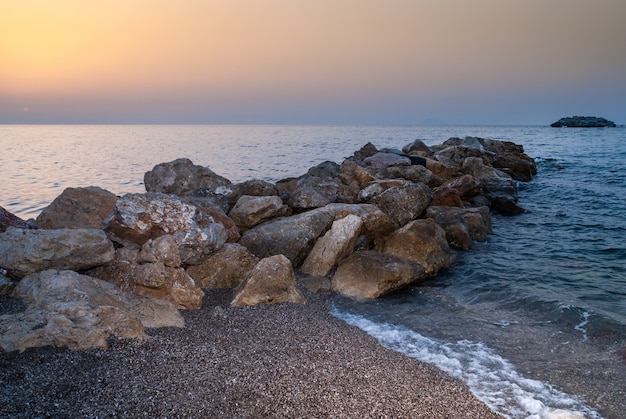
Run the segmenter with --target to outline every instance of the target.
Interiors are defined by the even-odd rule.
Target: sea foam
[[[562,392],[547,383],[525,377],[518,372],[510,362],[495,353],[484,344],[465,340],[447,343],[433,338],[427,337],[407,328],[386,323],[377,323],[359,315],[344,313],[334,308],[331,314],[347,323],[361,329],[378,340],[381,345],[423,362],[434,364],[452,376],[465,382],[476,397],[498,413],[511,418],[546,419],[571,418],[601,418],[600,414],[576,397]]]

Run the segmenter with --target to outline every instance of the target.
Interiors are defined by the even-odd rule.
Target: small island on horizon
[[[571,117],[564,117],[553,123],[549,126],[560,128],[560,127],[577,128],[591,128],[612,127],[616,127],[616,124],[613,122],[601,117],[587,116],[575,116]]]

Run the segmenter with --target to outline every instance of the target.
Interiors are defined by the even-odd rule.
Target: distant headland
[[[613,122],[601,117],[585,116],[574,116],[572,117],[566,117],[562,118],[555,122],[550,125],[552,127],[562,127],[585,128],[613,127],[617,125]]]

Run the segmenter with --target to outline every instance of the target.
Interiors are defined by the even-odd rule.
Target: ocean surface
[[[519,143],[538,164],[538,174],[530,183],[519,183],[520,205],[528,211],[515,217],[492,215],[494,231],[485,243],[475,243],[471,250],[457,253],[453,266],[429,281],[371,302],[357,303],[336,296],[332,314],[372,335],[384,346],[435,365],[467,383],[475,395],[499,413],[512,418],[556,417],[565,411],[589,418],[626,418],[626,129],[559,129],[535,126],[475,126],[433,127],[411,126],[274,126],[270,125],[180,126],[34,126],[0,125],[0,206],[25,219],[33,218],[67,187],[98,185],[117,194],[144,192],[143,175],[158,163],[186,157],[235,182],[255,178],[273,181],[303,174],[312,166],[329,159],[339,163],[369,141],[379,147],[400,148],[418,138],[432,146],[455,136],[476,136]]]

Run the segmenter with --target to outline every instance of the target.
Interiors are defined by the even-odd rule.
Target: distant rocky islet
[[[578,128],[593,128],[612,127],[616,127],[616,124],[612,121],[610,121],[602,117],[588,116],[573,116],[571,117],[564,117],[553,123],[549,126],[559,128],[559,127]]]
[[[511,215],[524,211],[517,204],[517,182],[531,180],[537,169],[534,160],[525,154],[522,146],[510,142],[470,137],[450,139],[432,148],[417,140],[399,150],[375,148],[370,142],[340,164],[324,161],[301,176],[271,183],[255,179],[237,184],[185,158],[159,164],[144,176],[147,193],[117,196],[98,187],[68,188],[43,211],[35,222],[25,222],[0,208],[0,289],[25,302],[27,311],[2,317],[0,324],[0,347],[6,351],[46,345],[65,346],[75,349],[106,346],[106,335],[143,340],[143,327],[182,326],[178,310],[201,308],[205,288],[234,288],[233,306],[306,302],[301,287],[311,292],[334,292],[356,300],[371,299],[421,281],[450,266],[454,252],[469,248],[474,241],[484,241],[491,231],[490,211]]]

